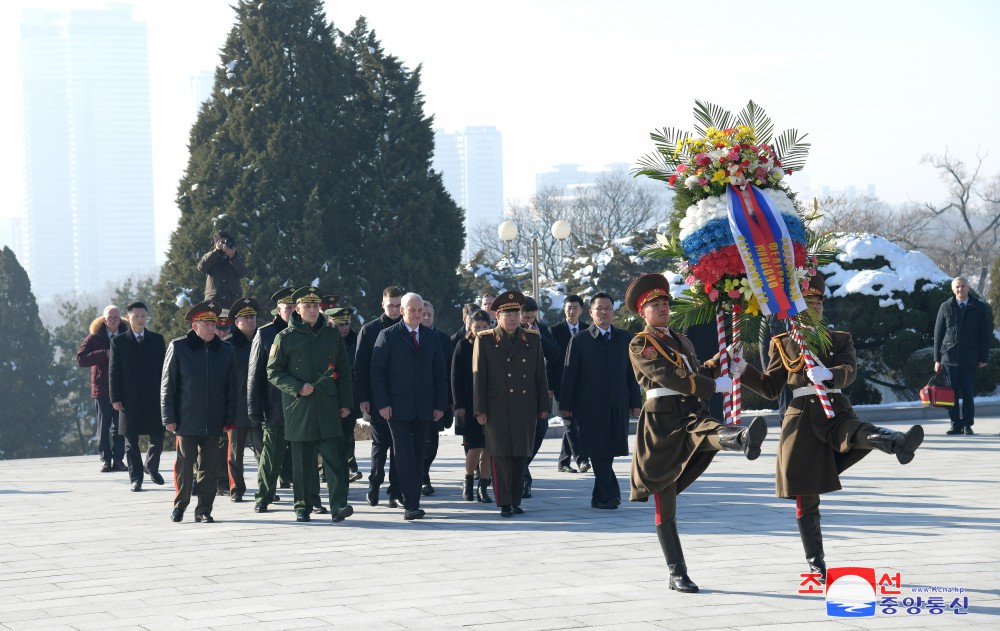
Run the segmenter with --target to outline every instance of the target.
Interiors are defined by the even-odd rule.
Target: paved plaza
[[[460,495],[463,455],[458,437],[444,436],[432,474],[438,494],[423,501],[428,519],[404,523],[401,511],[382,504],[370,508],[364,501],[365,482],[350,486],[355,515],[337,526],[321,515],[308,524],[295,524],[288,490],[267,514],[254,514],[252,501],[239,504],[217,497],[213,524],[194,524],[192,504],[181,524],[169,521],[173,487],[146,484],[144,493],[130,493],[127,473],[100,473],[96,456],[0,462],[0,629],[373,629],[683,629],[939,629],[945,627],[1000,629],[1000,419],[996,415],[976,421],[977,436],[945,437],[945,420],[923,421],[928,436],[911,465],[899,466],[894,457],[875,452],[842,476],[846,490],[823,496],[823,527],[828,565],[874,567],[878,575],[900,573],[902,598],[915,586],[965,588],[969,613],[877,613],[875,618],[828,618],[823,595],[800,594],[800,574],[807,570],[795,522],[793,502],[774,498],[776,430],[772,427],[761,458],[752,463],[733,453],[720,454],[704,476],[679,498],[680,531],[691,577],[703,591],[691,595],[667,591],[667,570],[653,531],[653,504],[626,502],[617,512],[590,509],[591,476],[556,472],[559,440],[547,439],[534,466],[534,497],[524,502],[527,515],[501,520],[495,506],[464,502]],[[630,460],[621,457],[615,467],[626,498]],[[256,469],[248,451],[247,484],[255,486]],[[173,452],[164,454],[164,473],[172,466]],[[366,457],[370,443],[358,442],[357,453]],[[909,420],[883,423],[904,430]]]

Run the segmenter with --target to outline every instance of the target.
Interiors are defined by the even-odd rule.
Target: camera
[[[228,248],[233,249],[235,248],[235,243],[234,239],[230,238],[223,239],[225,240],[220,239],[218,242],[223,244],[224,246]]]

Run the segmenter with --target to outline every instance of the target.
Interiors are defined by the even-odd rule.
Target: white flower
[[[771,176],[776,180],[780,180],[784,177],[784,173],[781,168],[775,167],[771,169]]]
[[[693,189],[697,187],[699,178],[695,175],[692,175],[685,179],[684,184],[688,189]]]

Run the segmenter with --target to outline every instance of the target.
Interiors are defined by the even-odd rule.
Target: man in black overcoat
[[[638,416],[642,402],[640,392],[629,357],[630,333],[612,327],[613,300],[606,292],[595,293],[590,302],[591,326],[573,337],[568,347],[562,377],[560,407],[561,417],[573,419],[579,430],[581,455],[589,460],[593,467],[595,478],[591,504],[593,508],[616,510],[621,502],[620,488],[613,470],[613,457],[628,455],[629,416]]]
[[[549,375],[549,382],[553,390],[558,403],[561,398],[561,374],[565,361],[566,351],[573,336],[582,331],[586,330],[589,325],[582,317],[584,310],[584,304],[582,298],[578,295],[567,295],[562,308],[566,319],[552,326],[551,332],[561,351],[561,356],[558,364],[559,370],[555,380]],[[563,423],[565,428],[558,465],[558,471],[568,473],[587,472],[591,466],[579,453],[579,434],[574,420],[563,417]],[[579,470],[572,466],[575,459]]]
[[[109,386],[111,405],[119,414],[119,430],[125,438],[125,456],[133,493],[141,491],[145,471],[156,485],[164,485],[164,480],[158,469],[163,446],[164,434],[160,408],[160,384],[166,348],[164,337],[146,329],[147,309],[143,302],[132,302],[126,309],[130,330],[111,339],[111,349],[109,365]],[[140,456],[140,435],[149,435],[149,445],[144,464]]]

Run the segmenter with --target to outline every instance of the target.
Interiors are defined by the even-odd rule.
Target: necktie
[[[611,332],[610,330],[606,332],[605,331],[604,336],[606,343],[610,343],[611,339]]]
[[[141,345],[143,340],[143,336],[141,334],[137,336],[136,335],[136,339],[137,343]]]
[[[571,332],[571,337],[575,335],[577,331],[577,327],[576,326],[572,326],[570,330]]]
[[[417,332],[418,331],[414,330],[409,333],[411,333],[411,337],[415,348],[419,353],[420,350],[420,345],[418,341],[417,334]]]

